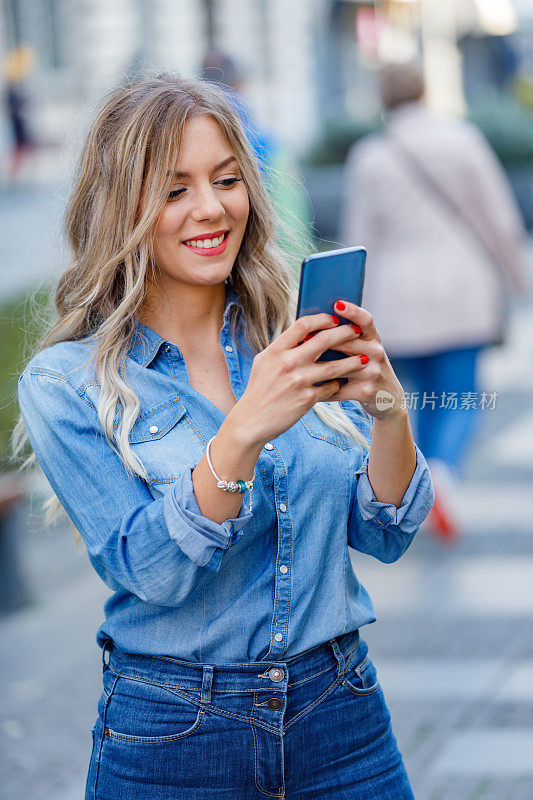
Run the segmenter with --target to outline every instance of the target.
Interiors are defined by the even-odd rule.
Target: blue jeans
[[[244,664],[203,665],[168,657],[131,655],[112,647],[107,664],[103,650],[103,692],[99,700],[86,788],[85,800],[210,800],[250,800],[264,797],[303,800],[415,800],[390,723],[390,717],[367,646],[356,630],[283,662],[268,661]]]
[[[478,357],[482,348],[478,346],[444,351],[426,356],[392,358],[391,364],[406,392],[418,392],[417,409],[413,395],[408,400],[408,406],[414,425],[416,442],[426,458],[437,458],[442,460],[456,472],[460,470],[479,420],[479,407],[461,407],[464,395],[469,392],[476,393],[478,403],[479,399],[476,375]],[[446,408],[444,403],[449,402],[450,393],[455,393],[457,398],[457,408]],[[427,402],[430,397],[437,398],[434,402]],[[424,405],[424,392],[426,401]]]

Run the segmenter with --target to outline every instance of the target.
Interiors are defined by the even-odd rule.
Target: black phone
[[[351,320],[343,318],[339,312],[334,310],[334,303],[339,300],[345,300],[361,306],[365,271],[366,249],[360,246],[311,254],[302,261],[296,317],[324,312],[337,316],[340,320],[340,324],[352,324]],[[328,349],[318,357],[317,361],[328,361],[346,358],[347,355],[339,351]],[[343,386],[347,382],[347,378],[338,378]],[[322,381],[313,385],[319,385],[327,381]]]

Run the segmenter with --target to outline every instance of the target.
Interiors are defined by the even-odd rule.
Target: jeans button
[[[271,668],[268,673],[271,680],[275,682],[283,681],[285,675],[284,670],[279,668]]]
[[[267,704],[268,708],[272,710],[278,710],[283,706],[283,702],[278,698],[274,697],[268,699]]]

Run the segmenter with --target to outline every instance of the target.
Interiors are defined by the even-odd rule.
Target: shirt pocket
[[[163,493],[180,477],[184,469],[198,463],[202,457],[206,446],[205,438],[188,414],[179,397],[175,396],[146,410],[142,409],[129,435],[130,446],[143,463],[148,473],[148,483]]]

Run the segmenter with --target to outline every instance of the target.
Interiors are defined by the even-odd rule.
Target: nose
[[[194,205],[191,215],[196,222],[199,222],[207,220],[212,221],[218,220],[224,213],[224,207],[212,186],[208,185],[199,189],[196,194]]]

